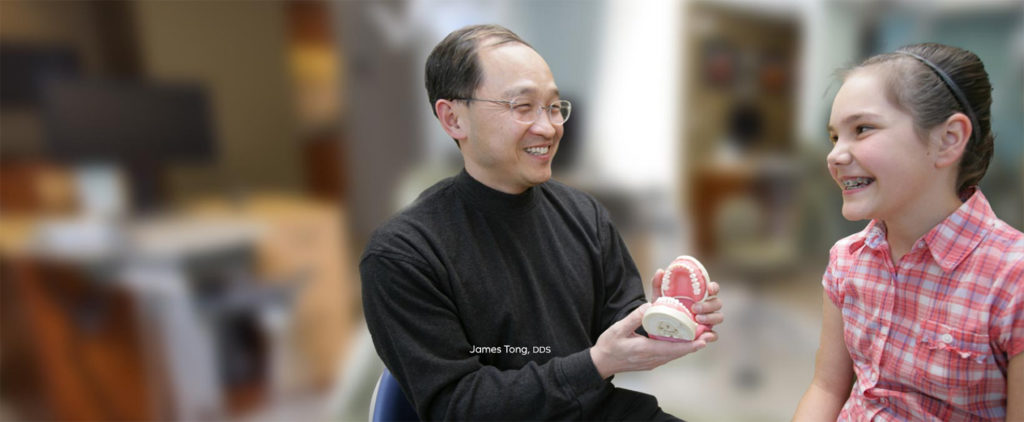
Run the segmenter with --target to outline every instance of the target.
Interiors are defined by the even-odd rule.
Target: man
[[[646,305],[640,276],[606,210],[589,195],[550,180],[551,164],[572,105],[562,100],[547,64],[530,45],[503,27],[489,25],[467,27],[453,32],[434,48],[426,64],[426,85],[433,109],[444,130],[456,141],[464,160],[464,171],[425,190],[415,202],[374,233],[360,263],[365,315],[376,349],[423,420],[670,419],[651,396],[614,387],[609,380],[614,373],[650,369],[697,350],[717,338],[712,331],[691,342],[675,343],[653,340],[637,334]],[[723,321],[717,297],[698,308],[700,322],[711,326]],[[708,290],[715,295],[719,287],[712,282]]]

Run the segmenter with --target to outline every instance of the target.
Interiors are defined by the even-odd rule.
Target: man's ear
[[[936,128],[935,134],[938,138],[938,149],[935,163],[936,167],[944,167],[958,163],[964,152],[968,142],[971,138],[973,129],[969,118],[964,113],[955,113]]]
[[[435,111],[440,123],[447,134],[457,141],[465,140],[468,136],[468,123],[457,110],[457,104],[452,101],[444,99],[440,99],[435,102]]]

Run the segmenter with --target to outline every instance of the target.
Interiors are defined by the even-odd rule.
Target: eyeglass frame
[[[534,119],[528,122],[518,120],[513,117],[516,122],[527,124],[532,124],[536,122],[541,114],[541,110],[548,111],[549,121],[554,125],[563,125],[569,118],[571,114],[572,105],[569,100],[561,99],[554,103],[544,106],[537,106]],[[515,116],[515,108],[518,97],[511,100],[498,100],[474,98],[452,98],[453,101],[468,101],[466,102],[477,101],[488,102],[498,104],[503,104],[509,106],[508,110]],[[561,122],[554,122],[551,118],[551,108],[556,104],[564,104],[567,111]],[[527,104],[518,104],[522,106]]]

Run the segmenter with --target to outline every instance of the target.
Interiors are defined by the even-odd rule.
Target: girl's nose
[[[837,142],[829,153],[826,158],[827,163],[830,167],[839,165],[850,164],[851,156],[848,150],[843,142]]]

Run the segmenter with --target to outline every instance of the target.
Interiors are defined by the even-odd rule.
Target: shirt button
[[[941,341],[948,344],[953,342],[953,337],[951,334],[947,333],[943,334],[940,338]]]

